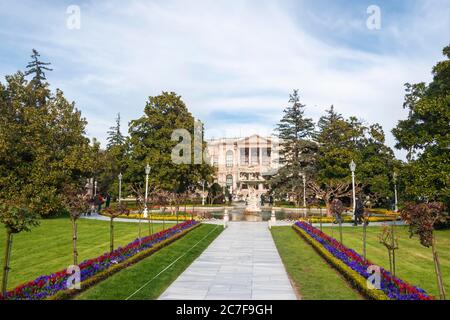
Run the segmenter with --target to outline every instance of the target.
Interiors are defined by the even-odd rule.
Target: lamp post
[[[148,216],[147,200],[148,196],[148,181],[151,168],[148,164],[147,164],[145,168],[146,180],[145,194],[144,205],[144,218],[147,218]]]
[[[122,196],[121,192],[122,190],[122,181],[123,177],[122,173],[119,173],[118,177],[119,181],[119,204],[121,204]]]
[[[306,178],[305,174],[302,174],[303,186],[303,207],[306,208]]]
[[[206,205],[205,204],[205,180],[200,181],[202,182],[202,206]]]
[[[353,216],[355,215],[356,205],[355,185],[355,175],[356,165],[354,161],[352,160],[349,166],[352,173],[352,185],[353,203]]]
[[[94,198],[97,194],[97,185],[98,185],[96,180],[94,183]]]
[[[395,171],[393,174],[394,188],[395,204],[395,212],[398,212],[398,203],[397,186],[397,174]]]

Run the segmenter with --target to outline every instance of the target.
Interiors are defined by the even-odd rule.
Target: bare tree
[[[438,286],[441,300],[445,300],[445,289],[443,283],[439,258],[436,246],[436,238],[434,232],[435,225],[439,222],[445,222],[448,218],[448,214],[445,210],[445,206],[441,203],[435,202],[430,203],[423,203],[419,204],[407,203],[401,213],[402,218],[409,226],[410,236],[419,235],[420,243],[427,248],[431,247],[432,249],[434,263]]]
[[[109,216],[110,218],[110,252],[113,252],[114,248],[114,219],[122,215],[129,215],[130,211],[127,208],[126,204],[122,202],[121,202],[116,210],[112,209],[113,208],[108,208],[103,211],[104,214]]]
[[[141,244],[141,224],[142,216],[144,208],[144,203],[143,188],[142,184],[138,183],[135,183],[131,185],[131,189],[136,199],[136,206],[138,213],[139,220],[138,223],[138,234],[139,244]]]
[[[65,203],[67,208],[69,212],[72,225],[73,255],[73,261],[74,265],[78,265],[78,258],[77,241],[78,237],[77,228],[77,220],[84,214],[89,210],[90,204],[90,198],[88,194],[83,190],[68,186],[64,190]]]

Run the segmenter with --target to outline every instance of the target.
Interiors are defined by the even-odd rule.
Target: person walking
[[[104,203],[104,199],[102,195],[100,194],[98,194],[96,199],[97,209],[97,213],[99,214],[101,212],[103,203]]]
[[[342,214],[344,210],[344,208],[343,204],[341,200],[337,198],[333,198],[332,202],[331,200],[330,210],[335,219],[334,224],[339,224],[343,222],[342,219]]]
[[[106,194],[106,198],[105,207],[106,209],[110,208],[111,196],[109,192]]]
[[[354,220],[354,224],[352,225],[356,226],[363,223],[364,207],[364,206],[360,198],[358,196],[356,199],[355,207]]]

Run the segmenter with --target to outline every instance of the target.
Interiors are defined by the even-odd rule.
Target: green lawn
[[[35,228],[30,232],[24,232],[14,236],[13,241],[13,248],[11,258],[11,269],[7,288],[11,289],[24,282],[32,280],[41,275],[49,274],[65,268],[72,264],[72,230],[69,218],[63,217],[51,219],[42,220],[40,226]],[[78,239],[79,262],[91,258],[95,258],[109,250],[109,222],[80,219],[78,223]],[[125,245],[138,237],[138,223],[131,223],[115,222],[115,246]],[[3,268],[3,263],[5,248],[5,229],[0,227],[0,264]],[[142,223],[142,236],[146,236],[148,232],[147,224]],[[154,232],[162,229],[162,224],[154,224]],[[166,223],[166,228],[172,226]]]
[[[354,300],[363,298],[355,290],[350,287],[342,276],[327,264],[323,258],[290,227],[273,227],[271,231],[278,250],[289,275],[294,282],[301,297],[305,300]]]
[[[148,300],[157,299],[174,280],[194,261],[223,230],[222,226],[208,225],[204,224],[190,232],[185,236],[138,263],[113,275],[109,278],[84,292],[80,294],[77,298],[83,300],[123,300],[128,298],[132,300]]]
[[[411,239],[409,237],[408,228],[403,226],[396,227],[399,243],[399,250],[396,251],[397,268],[397,276],[406,281],[414,285],[421,287],[434,296],[439,297],[431,249],[421,246],[417,236]],[[448,299],[450,296],[450,230],[440,230],[436,231],[438,252],[440,258],[442,275]],[[383,245],[379,243],[378,236],[382,227],[369,227],[367,238],[367,258],[373,262],[389,270],[389,260],[387,251]],[[343,244],[362,254],[362,227],[353,228],[343,227]],[[337,239],[339,238],[338,232],[338,228],[324,227],[323,231]]]

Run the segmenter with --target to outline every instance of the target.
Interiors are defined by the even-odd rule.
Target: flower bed
[[[322,217],[323,218],[313,216],[315,217],[301,218],[298,220],[304,221],[308,221],[311,223],[333,223],[335,220],[335,218],[326,216]],[[369,222],[387,222],[394,221],[394,219],[397,221],[401,220],[400,216],[396,217],[397,216],[388,216],[382,217],[376,216],[372,216],[368,218]],[[345,222],[349,223],[354,221],[352,217],[350,216],[343,216],[343,222]]]
[[[114,273],[139,261],[179,238],[199,225],[197,221],[186,221],[171,228],[140,239],[137,239],[125,246],[104,254],[96,258],[83,261],[79,265],[81,273],[81,288],[84,290],[96,283],[107,278]],[[8,292],[4,298],[0,293],[0,299],[17,300],[64,299],[81,292],[81,290],[71,290],[67,288],[67,280],[70,278],[65,269],[50,275],[41,276],[30,282],[23,284]]]
[[[148,218],[144,218],[143,215],[140,215],[136,213],[130,213],[132,214],[125,215],[121,215],[114,217],[117,218],[128,219],[132,219],[136,220],[140,218],[144,221],[146,221],[150,220],[150,216],[152,221],[157,221],[176,222],[177,220],[177,216],[175,215],[169,215],[149,214]],[[178,215],[178,221],[185,221],[192,220],[192,216],[188,214],[189,215],[187,215],[183,213]],[[198,221],[201,220],[199,216],[194,216],[194,220]],[[100,215],[102,215],[106,217],[110,216],[104,213],[100,213]]]
[[[380,300],[390,299],[397,300],[431,300],[435,298],[431,297],[422,289],[411,285],[394,276],[387,270],[380,268],[381,274],[381,290],[370,290],[367,285],[367,279],[372,275],[367,272],[369,266],[376,265],[368,260],[366,260],[353,250],[346,247],[336,240],[330,237],[316,228],[300,220],[292,227],[304,238],[332,265],[338,270],[356,287],[365,295],[370,298]]]

